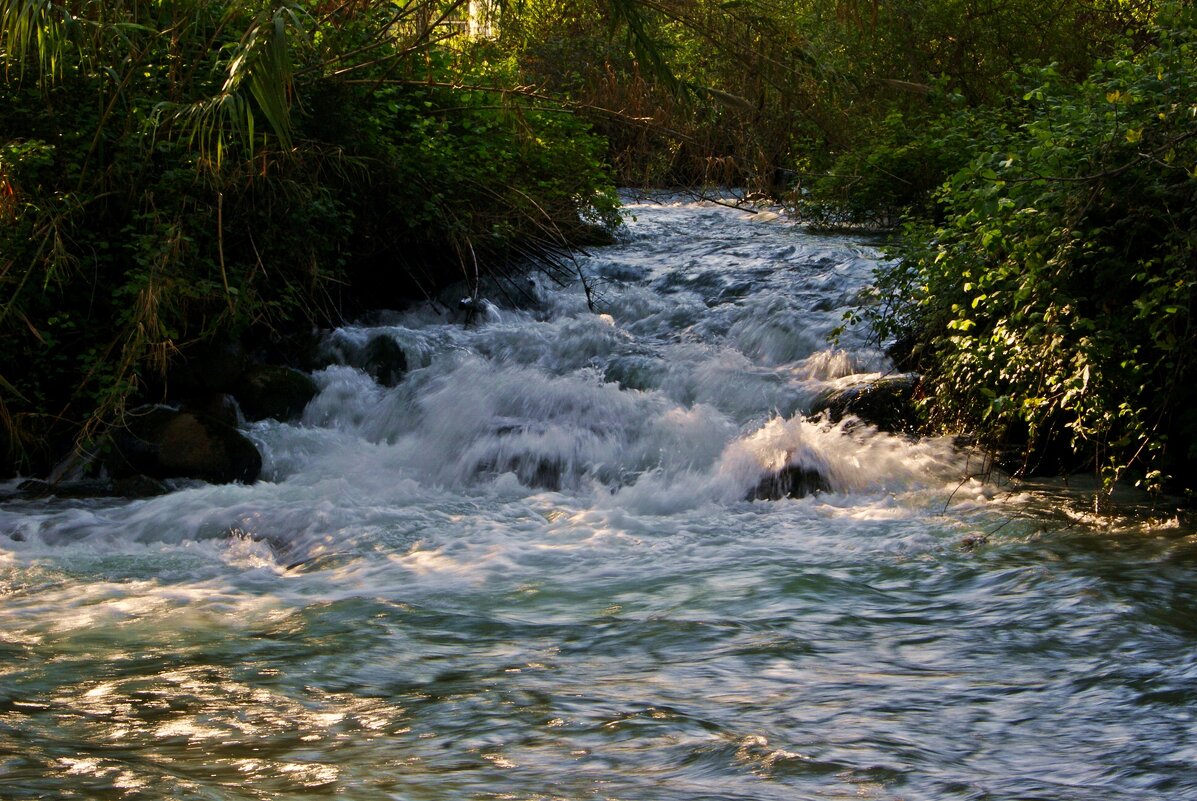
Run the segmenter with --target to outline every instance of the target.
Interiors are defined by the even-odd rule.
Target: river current
[[[892,367],[860,329],[849,329],[833,348],[827,338],[869,282],[880,255],[860,239],[812,235],[774,215],[671,199],[630,200],[623,240],[582,260],[596,290],[593,312],[579,286],[534,285],[539,301],[517,309],[486,301],[467,325],[456,308],[430,305],[329,333],[328,353],[353,354],[375,336],[393,337],[413,368],[393,389],[344,364],[314,374],[322,390],[299,422],[246,425],[264,455],[264,479],[253,486],[186,484],[154,500],[10,502],[0,506],[0,799],[539,799],[649,801],[853,799],[1012,799],[1054,801],[1197,799],[1197,537],[1173,518],[1129,502],[1118,517],[1089,515],[1085,491],[978,478],[978,460],[945,440],[914,442],[850,422],[837,426],[802,416],[822,391]],[[831,491],[774,501],[745,499],[762,477],[789,463],[819,470]]]

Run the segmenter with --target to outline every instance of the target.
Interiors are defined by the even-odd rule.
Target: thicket
[[[1141,30],[1154,12],[1154,0],[932,0],[928,2],[883,4],[870,0],[736,0],[527,0],[510,4],[499,30],[504,48],[516,55],[530,81],[574,102],[609,142],[610,160],[621,184],[660,186],[736,185],[764,191],[799,204],[805,217],[821,224],[889,225],[911,207],[925,207],[933,189],[962,164],[950,142],[939,143],[928,134],[935,121],[958,104],[980,106],[1003,102],[1004,74],[1019,65],[1055,63],[1063,75],[1080,80],[1096,58],[1107,56],[1122,39]]]
[[[895,265],[883,276],[878,324],[910,353],[910,362],[924,373],[930,421],[941,429],[978,431],[989,444],[1018,451],[1022,471],[1097,469],[1111,486],[1128,473],[1146,486],[1192,487],[1197,465],[1197,332],[1194,323],[1197,270],[1197,16],[1191,8],[1173,8],[1140,38],[1095,65],[1085,78],[1075,81],[1054,65],[1026,68],[1009,77],[1006,103],[962,109],[937,124],[954,133],[965,163],[936,194],[935,216],[909,222],[903,231]]]
[[[834,4],[813,3],[806,29],[819,31],[817,53],[827,69],[842,77],[826,100],[839,135],[809,144],[794,205],[813,225],[893,228],[906,214],[936,215],[933,192],[968,161],[974,129],[961,124],[968,109],[1001,108],[1010,100],[1008,74],[1024,67],[1052,65],[1064,80],[1081,81],[1097,59],[1109,57],[1123,42],[1140,37],[1156,11],[1153,0],[935,0],[914,4],[882,4],[860,0],[846,0]]]
[[[254,339],[334,321],[348,309],[396,304],[460,277],[475,283],[481,273],[504,277],[512,261],[532,259],[557,267],[569,244],[593,225],[614,225],[616,200],[603,160],[603,144],[582,120],[526,90],[514,60],[483,39],[461,35],[470,23],[465,2],[169,0],[0,0],[0,342],[0,445],[22,469],[43,469],[74,441],[119,420],[126,406],[169,394],[172,371],[206,342],[236,339],[252,330]]]

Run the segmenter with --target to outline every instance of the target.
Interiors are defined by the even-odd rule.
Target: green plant
[[[1076,85],[1051,67],[1023,71],[1021,101],[991,115],[993,135],[973,149],[968,166],[955,174],[939,193],[943,223],[911,223],[905,230],[896,265],[881,280],[890,311],[877,322],[885,333],[914,342],[933,393],[929,402],[940,427],[978,429],[993,443],[1022,444],[1024,470],[1047,458],[1065,467],[1088,465],[1100,471],[1110,487],[1129,470],[1142,478],[1159,470],[1180,475],[1197,459],[1194,443],[1194,290],[1197,280],[1197,104],[1197,20],[1191,10],[1181,8],[1155,30],[1151,47],[1100,61],[1085,80]]]
[[[510,275],[516,260],[532,258],[560,273],[571,241],[591,223],[613,226],[618,218],[599,140],[560,104],[525,88],[511,58],[461,35],[462,0],[328,3],[311,0],[179,2],[0,0],[0,300],[0,424],[24,469],[42,469],[69,446],[119,420],[127,405],[173,394],[172,371],[202,343],[256,332],[258,341],[329,322],[366,305],[398,305],[462,276],[475,285],[484,274]]]

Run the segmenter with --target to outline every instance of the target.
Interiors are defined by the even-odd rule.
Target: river
[[[1118,517],[1091,516],[1084,489],[977,479],[977,460],[945,440],[909,441],[860,426],[832,426],[801,416],[825,389],[890,367],[862,330],[849,329],[834,349],[826,338],[871,279],[879,254],[860,239],[811,235],[781,219],[711,204],[630,199],[624,238],[582,261],[595,286],[595,313],[578,286],[538,285],[539,303],[521,310],[484,303],[469,326],[452,310],[424,307],[329,333],[326,348],[346,354],[385,334],[402,346],[413,370],[391,390],[347,365],[316,372],[321,391],[300,422],[247,425],[264,455],[264,479],[253,486],[191,484],[149,501],[21,501],[0,505],[0,797],[7,799],[540,799],[648,801],[852,799],[1197,800],[1197,536],[1170,515],[1148,511],[1132,496]],[[832,490],[797,499],[745,501],[760,478],[789,461],[819,469]]]

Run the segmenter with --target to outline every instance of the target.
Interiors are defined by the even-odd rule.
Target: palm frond
[[[23,76],[31,58],[35,54],[39,73],[39,80],[48,81],[61,76],[66,55],[74,46],[79,24],[67,8],[46,0],[0,0],[0,60],[8,71],[15,66],[19,75]]]
[[[174,135],[198,150],[202,158],[219,167],[228,153],[238,145],[252,153],[257,145],[257,120],[260,115],[285,151],[292,148],[291,97],[293,89],[293,65],[291,57],[291,40],[303,27],[297,7],[289,3],[253,19],[240,39],[232,45],[221,88],[215,95],[184,105],[161,103],[156,109],[157,116],[174,124]]]

